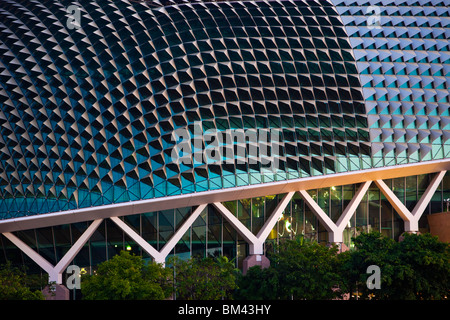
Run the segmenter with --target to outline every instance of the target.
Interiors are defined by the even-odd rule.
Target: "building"
[[[280,239],[302,234],[317,241],[351,247],[351,237],[362,231],[377,230],[396,239],[404,232],[429,232],[427,215],[448,210],[444,199],[450,198],[450,111],[450,0],[350,0],[207,2],[117,0],[113,1],[79,1],[79,5],[67,0],[4,0],[0,4],[0,263],[26,264],[31,272],[47,272],[52,282],[63,283],[66,267],[74,264],[89,270],[124,249],[162,263],[172,254],[183,256],[221,254],[234,258],[239,268],[265,262],[264,252]]]

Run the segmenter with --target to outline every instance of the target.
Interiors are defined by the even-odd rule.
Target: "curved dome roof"
[[[204,191],[371,168],[373,155],[370,126],[366,102],[368,91],[363,91],[353,49],[355,45],[348,36],[349,23],[338,15],[337,8],[327,1],[285,1],[189,3],[130,1],[79,1],[75,7],[71,1],[33,0],[5,1],[0,2],[0,217],[6,218]],[[231,134],[247,134],[248,140],[236,140],[220,149],[209,135]],[[190,150],[179,159],[181,143],[188,143]]]

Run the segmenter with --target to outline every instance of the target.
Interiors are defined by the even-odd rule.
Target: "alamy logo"
[[[71,5],[67,7],[66,11],[68,15],[69,15],[67,20],[66,23],[67,28],[71,30],[73,29],[77,29],[81,28],[81,14],[80,7],[76,5]]]
[[[187,128],[179,128],[172,133],[172,142],[175,143],[171,153],[171,160],[176,163],[188,165],[195,164],[261,164],[261,171],[267,171],[276,172],[279,167],[279,157],[282,151],[282,130],[261,128],[255,129],[228,129],[224,130],[210,129],[203,131],[201,123],[195,122],[192,132]]]
[[[380,16],[381,11],[380,7],[376,6],[369,6],[366,11],[366,14],[372,13],[367,20],[367,27],[370,29],[381,29],[381,14]]]
[[[366,273],[371,274],[367,279],[366,284],[368,289],[372,290],[375,289],[381,289],[381,271],[379,266],[375,265],[370,265],[367,269]]]
[[[75,265],[69,265],[66,271],[68,275],[69,273],[70,275],[67,279],[66,283],[66,287],[71,290],[74,289],[81,289],[81,268]]]

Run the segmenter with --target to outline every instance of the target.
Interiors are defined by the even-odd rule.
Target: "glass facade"
[[[226,256],[230,259],[235,259],[236,266],[241,268],[243,259],[248,256],[248,245],[214,206],[208,205],[183,236],[169,255],[176,255],[186,259],[192,256]],[[376,230],[396,240],[404,231],[404,222],[373,182],[344,231],[344,244],[351,248],[352,244],[351,238],[356,236],[361,232]],[[152,258],[110,220],[105,219],[72,262],[90,272],[101,262],[111,258],[122,250],[126,250],[150,260]],[[265,250],[273,250],[273,246],[280,241],[300,235],[324,244],[328,243],[328,233],[300,195],[296,193],[271,231],[265,243]],[[88,222],[14,232],[18,237],[52,264],[56,264],[86,229]],[[122,218],[128,225],[156,249],[160,250],[191,213],[193,208],[180,208],[126,216]],[[231,212],[250,230],[256,235],[284,195],[272,195],[268,196],[224,202],[224,206]],[[335,223],[357,191],[359,184],[309,190],[311,196]],[[428,185],[430,175],[420,175],[384,180],[408,209],[412,209]],[[441,183],[427,208],[419,221],[419,232],[428,232],[427,214],[446,211],[445,199],[450,198],[450,173],[447,173]],[[15,265],[25,265],[32,274],[41,272],[40,268],[7,239],[3,234],[0,238],[0,264],[10,261]]]

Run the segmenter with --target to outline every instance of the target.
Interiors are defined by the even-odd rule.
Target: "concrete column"
[[[349,247],[347,246],[342,242],[329,242],[328,244],[329,246],[336,245],[338,248],[338,253],[341,253],[349,250]]]
[[[70,290],[63,285],[59,284],[54,283],[56,284],[50,284],[45,287],[42,291],[43,294],[45,298],[45,300],[69,300],[70,298]]]
[[[256,266],[260,266],[262,268],[268,268],[270,265],[270,261],[265,255],[261,254],[254,254],[247,256],[243,261],[243,274],[245,275],[250,267]]]

